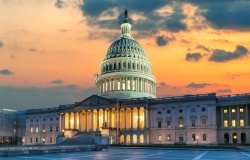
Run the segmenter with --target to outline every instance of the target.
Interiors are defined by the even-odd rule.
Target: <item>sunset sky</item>
[[[250,59],[249,55],[250,45],[250,1],[232,0],[225,0],[218,2],[218,0],[201,1],[195,0],[189,1],[145,0],[57,0],[0,0],[0,108],[24,109],[26,108],[55,107],[61,104],[67,104],[82,100],[95,92],[95,74],[100,72],[99,66],[103,59],[110,44],[120,36],[120,25],[123,20],[124,9],[128,8],[130,21],[132,25],[132,35],[143,47],[148,58],[152,64],[153,73],[157,79],[157,93],[158,97],[183,95],[188,94],[199,94],[215,92],[219,95],[250,93]]]

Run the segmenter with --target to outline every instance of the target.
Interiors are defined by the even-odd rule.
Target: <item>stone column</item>
[[[79,114],[79,131],[82,131],[82,111],[80,111]]]
[[[94,124],[93,126],[94,120],[94,110],[91,110],[91,131],[94,131]]]
[[[59,123],[59,129],[61,133],[63,126],[62,128],[63,123],[62,122],[62,118],[63,114],[61,113],[59,113],[59,121],[60,125]]]
[[[137,129],[140,129],[140,107],[137,107],[137,119],[138,117],[137,122]]]
[[[149,126],[147,125],[148,119],[148,115],[147,117],[148,113],[147,115],[147,110],[145,106],[144,111],[144,129],[145,129]]]
[[[106,124],[105,119],[105,114],[106,110],[104,109],[103,109],[103,125],[102,123],[104,129],[105,127],[105,122]]]
[[[228,114],[229,113],[228,123],[228,127],[231,127],[232,125],[232,121],[231,114],[232,110],[230,105],[228,110],[229,110]],[[231,135],[230,136],[231,138]]]
[[[127,129],[127,124],[126,120],[127,114],[126,116],[127,112],[127,108],[124,108],[124,122],[125,126],[124,124],[124,129]]]
[[[237,106],[236,109],[236,127],[239,128],[240,128],[240,122],[239,124],[240,118],[240,114],[239,107],[241,106]],[[238,136],[238,135],[237,134],[237,136]],[[237,137],[237,139],[238,139],[238,138]]]
[[[131,113],[130,116],[131,114],[130,118],[131,124],[130,128],[133,129],[133,108],[130,108]]]
[[[99,131],[99,127],[100,129],[99,124],[99,109],[97,109],[97,123],[96,121],[97,125],[97,131]]]
[[[223,107],[219,108],[221,109],[221,128],[224,128],[224,117],[223,119],[224,115],[223,117],[224,112],[223,111]]]
[[[74,129],[77,129],[77,124],[76,121],[77,123],[76,114],[78,112],[74,112]]]
[[[245,108],[245,126],[248,127],[248,105],[246,103]]]
[[[111,120],[112,122],[112,109],[109,109],[108,112],[108,119],[109,123],[108,121],[108,127],[111,127],[112,123]]]
[[[85,130],[88,131],[88,126],[90,126],[86,123],[88,123],[88,110],[85,110]]]

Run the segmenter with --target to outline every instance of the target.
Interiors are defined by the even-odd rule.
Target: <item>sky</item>
[[[204,1],[194,0],[190,1],[150,0],[55,0],[0,0],[0,108],[20,109],[47,107],[56,107],[62,104],[69,104],[80,101],[91,95],[96,94],[95,83],[95,75],[100,72],[100,64],[104,58],[108,48],[112,42],[118,39],[120,35],[120,25],[123,20],[123,12],[126,7],[129,13],[129,21],[132,25],[132,36],[142,45],[147,56],[152,65],[153,74],[157,79],[157,97],[179,96],[190,94],[204,94],[214,92],[219,95],[241,94],[250,92],[250,59],[249,55],[250,45],[250,1],[238,0],[224,0],[220,1],[214,0]]]

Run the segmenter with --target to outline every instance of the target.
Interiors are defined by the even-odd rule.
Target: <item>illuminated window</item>
[[[240,121],[240,127],[244,127],[244,120],[242,118]]]
[[[30,131],[32,134],[34,130],[32,126],[30,127]]]
[[[228,127],[228,121],[226,120],[224,120],[224,127]]]
[[[183,126],[183,118],[179,118],[179,127],[182,128]]]
[[[127,90],[130,90],[130,80],[128,80],[127,83]]]
[[[243,113],[244,112],[244,108],[240,108],[240,112]]]
[[[123,80],[122,83],[122,90],[125,90],[125,80]]]
[[[36,126],[35,131],[37,134],[39,131],[39,130],[38,126]]]
[[[226,109],[224,109],[224,114],[228,113],[228,110]]]
[[[196,135],[194,134],[192,134],[192,141],[195,141],[196,139]]]
[[[118,92],[120,89],[120,81],[118,81],[117,88]]]
[[[232,127],[236,127],[236,120],[232,120]]]
[[[237,111],[234,109],[232,109],[232,113],[235,113]]]
[[[132,83],[132,90],[136,90],[135,87],[135,80],[133,80]]]

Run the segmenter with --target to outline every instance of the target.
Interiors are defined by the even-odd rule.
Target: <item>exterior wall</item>
[[[218,102],[217,110],[218,136],[218,143],[221,144],[250,144],[250,133],[249,122],[250,96],[248,95],[244,95],[242,96],[227,96],[219,97]]]
[[[56,143],[56,139],[59,133],[59,127],[60,123],[59,118],[59,114],[57,110],[57,112],[45,113],[39,113],[39,111],[36,113],[27,113],[26,118],[26,132],[25,137],[24,144],[28,145],[47,144],[54,144]]]
[[[16,116],[17,112],[15,111],[10,110],[6,109],[1,109],[0,112],[0,144],[15,144],[17,143],[17,139],[16,120]]]
[[[150,139],[149,143],[156,144],[198,144],[196,143],[203,144],[216,144],[217,142],[216,108],[216,104],[215,100],[210,100],[208,101],[203,101],[189,102],[165,104],[159,104],[150,106],[150,136],[149,134]],[[180,121],[184,122],[182,127]],[[196,136],[192,137],[193,133]],[[204,139],[202,138],[204,134]]]

